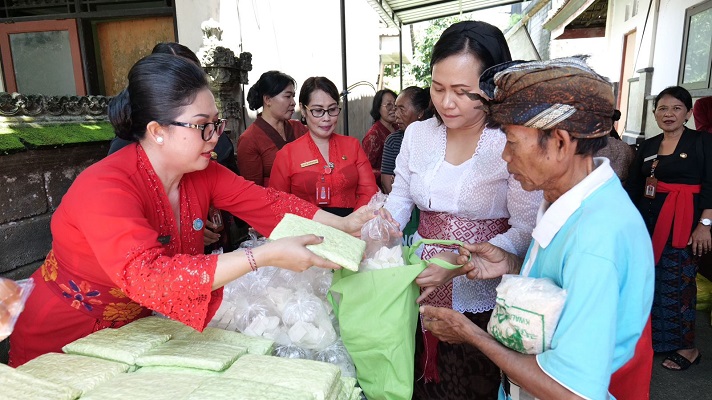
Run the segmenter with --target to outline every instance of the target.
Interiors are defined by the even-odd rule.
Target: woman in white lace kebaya
[[[466,93],[483,94],[479,87],[480,73],[491,66],[512,60],[502,32],[496,27],[477,21],[465,21],[453,25],[446,29],[434,47],[431,59],[432,82],[431,97],[437,116],[425,121],[412,123],[407,129],[396,164],[396,179],[385,207],[401,226],[405,226],[415,205],[421,210],[419,227],[415,239],[455,239],[470,243],[487,241],[509,252],[523,257],[527,250],[542,192],[525,192],[509,173],[501,156],[506,140],[502,130],[487,126],[487,115],[479,107],[482,103],[470,99]],[[416,380],[413,399],[493,399],[497,397],[500,375],[497,366],[472,346],[440,343],[428,331],[418,335],[416,350]],[[463,313],[481,327],[485,328],[495,304],[496,288],[500,279],[471,281],[466,278],[461,270],[450,271],[432,264],[415,280],[423,290],[420,303],[452,308]],[[426,259],[436,255],[454,263],[456,249],[428,245],[423,247],[422,258]]]

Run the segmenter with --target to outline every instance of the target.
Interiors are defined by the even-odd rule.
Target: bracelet
[[[252,271],[256,271],[257,269],[257,264],[254,257],[252,250],[253,249],[247,248],[245,250],[245,254],[249,263],[250,267]]]

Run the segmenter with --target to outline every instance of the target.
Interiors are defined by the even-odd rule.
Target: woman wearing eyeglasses
[[[223,285],[266,264],[301,271],[313,265],[328,268],[339,268],[306,249],[306,245],[319,243],[321,239],[313,235],[281,239],[256,248],[215,255],[203,255],[204,219],[211,204],[242,219],[267,236],[286,213],[293,213],[350,232],[358,232],[369,216],[365,209],[346,218],[340,218],[294,196],[261,187],[235,174],[210,158],[224,127],[204,73],[200,67],[185,58],[164,54],[153,54],[138,61],[129,72],[127,88],[109,104],[109,117],[119,137],[138,140],[90,167],[79,175],[63,198],[51,220],[52,248],[43,265],[33,275],[36,285],[16,325],[11,340],[10,365],[17,366],[47,352],[61,352],[63,345],[101,329],[121,326],[156,311],[201,331],[211,319],[221,302]]]
[[[381,183],[381,174],[380,170],[384,146],[387,137],[396,130],[396,111],[395,102],[397,97],[396,93],[389,89],[383,89],[376,92],[373,100],[372,107],[369,114],[374,119],[374,123],[362,140],[362,145],[367,155],[377,183]]]
[[[357,139],[334,133],[340,112],[338,91],[334,83],[324,77],[311,77],[304,82],[299,95],[300,107],[309,130],[308,134],[283,147],[276,155],[270,181],[270,187],[295,195],[336,215],[345,216],[361,206],[367,204],[371,197],[378,190],[371,166]]]

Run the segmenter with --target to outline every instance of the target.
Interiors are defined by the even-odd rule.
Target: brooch
[[[193,225],[192,226],[195,231],[197,231],[201,230],[204,226],[203,220],[199,218],[197,218],[193,221]]]

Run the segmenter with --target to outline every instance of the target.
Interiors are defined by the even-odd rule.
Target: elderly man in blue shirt
[[[540,62],[516,63],[483,72],[483,78],[494,75],[493,99],[486,99],[485,106],[494,122],[501,125],[507,140],[502,156],[509,169],[525,190],[543,190],[544,197],[532,235],[533,240],[524,260],[486,243],[467,245],[461,249],[461,263],[471,254],[472,258],[465,266],[469,279],[483,279],[518,273],[536,278],[548,278],[568,293],[550,348],[537,355],[522,354],[506,347],[458,313],[451,310],[426,306],[421,308],[425,328],[431,331],[443,341],[470,344],[478,348],[503,370],[499,399],[610,399],[648,399],[652,365],[652,352],[649,320],[654,288],[654,266],[652,248],[643,220],[624,190],[606,158],[594,158],[593,154],[605,145],[612,122],[614,100],[612,86],[577,57]]]

